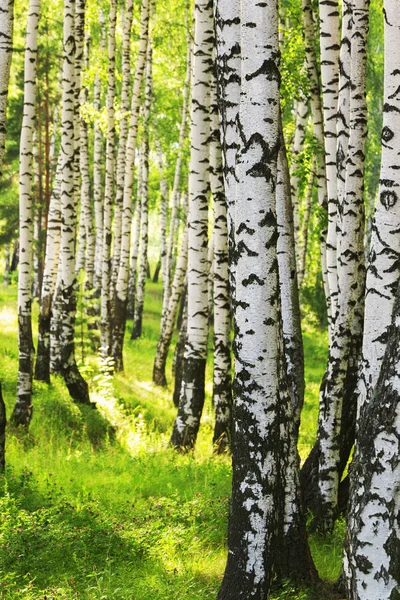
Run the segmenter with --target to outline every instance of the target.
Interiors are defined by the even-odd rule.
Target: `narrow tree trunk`
[[[231,360],[231,343],[230,339],[231,327],[231,311],[229,291],[227,210],[223,175],[222,152],[220,140],[218,111],[216,91],[216,82],[214,78],[212,87],[211,104],[211,111],[212,127],[210,151],[210,182],[214,205],[214,225],[213,236],[214,244],[212,290],[214,317],[214,360],[213,383],[213,403],[215,411],[215,421],[213,437],[214,450],[218,453],[223,453],[230,443],[232,424],[232,391]]]
[[[173,403],[178,409],[180,400],[183,378],[184,354],[187,339],[188,317],[187,288],[187,279],[185,280],[181,298],[180,309],[181,315],[178,340],[175,349],[173,364],[174,386],[173,399]]]
[[[35,369],[35,379],[50,383],[50,326],[52,309],[53,297],[55,289],[58,268],[60,249],[61,216],[60,205],[61,177],[61,155],[60,153],[57,167],[57,171],[49,208],[46,245],[45,263],[42,286],[38,330],[38,341],[36,362]]]
[[[133,236],[130,263],[130,271],[128,285],[128,292],[127,315],[128,318],[134,318],[135,311],[136,293],[137,264],[139,255],[140,234],[141,224],[141,202],[139,190],[141,190],[141,169],[139,165],[138,189],[135,214],[134,213]]]
[[[132,339],[136,339],[140,337],[142,333],[142,325],[144,302],[145,289],[148,263],[148,226],[149,196],[148,192],[149,184],[149,123],[151,103],[152,87],[152,52],[150,43],[149,41],[146,71],[146,78],[145,101],[143,113],[144,125],[142,148],[142,155],[143,159],[141,207],[141,234],[140,259],[138,279],[136,295],[134,322],[132,334]]]
[[[132,199],[135,159],[136,145],[140,104],[140,96],[141,86],[145,69],[148,42],[149,22],[149,0],[142,0],[139,51],[133,86],[131,106],[131,114],[126,148],[125,163],[124,188],[122,211],[121,251],[119,268],[113,301],[112,343],[111,352],[116,369],[123,370],[123,342],[125,333],[129,272],[129,265],[131,246],[132,212]]]
[[[189,101],[192,61],[192,41],[191,28],[189,24],[191,20],[190,16],[191,10],[189,1],[186,5],[187,50],[186,71],[186,76],[183,89],[183,98],[180,129],[178,143],[178,153],[175,166],[174,178],[171,196],[171,210],[168,241],[167,246],[167,252],[165,264],[165,280],[168,284],[163,291],[163,297],[162,320],[163,318],[168,307],[171,281],[173,272],[172,265],[175,242],[175,234],[180,198],[180,184],[183,156],[184,143],[187,130],[187,124],[189,108]]]
[[[6,116],[9,80],[12,55],[13,43],[14,9],[14,0],[0,0],[0,7],[1,18],[0,25],[0,181],[2,178],[2,168],[5,149],[6,123]]]
[[[16,424],[28,427],[32,416],[32,390],[33,360],[34,352],[32,334],[32,316],[31,312],[32,298],[33,237],[32,181],[33,177],[33,133],[35,125],[36,109],[37,44],[37,40],[40,4],[40,0],[30,0],[28,15],[24,69],[24,111],[21,134],[20,151],[20,224],[19,233],[21,261],[19,266],[18,289],[18,333],[19,363],[17,393],[16,403],[12,416],[12,421]]]
[[[233,260],[235,243],[234,238],[235,233],[234,218],[234,213],[236,186],[235,172],[236,158],[239,141],[239,134],[236,126],[239,106],[240,92],[240,70],[241,66],[240,53],[240,0],[218,0],[214,1],[215,26],[217,37],[216,52],[218,97],[221,126],[221,142],[224,161],[224,170],[225,192],[227,207],[228,241],[228,252],[230,266]],[[235,285],[235,273],[234,268],[229,268],[229,280],[231,293],[233,297]]]
[[[114,217],[114,238],[112,268],[112,287],[114,287],[117,280],[119,267],[121,247],[122,221],[122,208],[124,189],[124,181],[125,165],[126,147],[128,131],[128,120],[130,101],[130,82],[131,78],[130,57],[131,32],[133,17],[133,0],[127,0],[124,13],[122,56],[122,83],[121,88],[120,111],[119,130],[120,128],[116,173],[116,187]]]
[[[311,215],[312,200],[314,185],[316,161],[313,158],[312,166],[312,170],[310,174],[305,199],[305,203],[302,227],[300,249],[298,277],[298,285],[300,290],[302,286],[306,272],[306,265],[308,245],[309,224]]]
[[[178,449],[189,449],[195,445],[204,403],[205,391],[205,376],[208,330],[208,311],[207,258],[209,173],[209,150],[210,122],[209,118],[211,70],[213,43],[213,25],[212,4],[206,0],[199,0],[195,5],[195,28],[191,109],[191,146],[189,170],[188,263],[188,325],[182,385],[178,411],[171,438],[171,444]]]
[[[187,270],[187,259],[188,249],[187,245],[188,235],[188,231],[186,226],[183,237],[180,254],[174,274],[174,278],[169,299],[168,309],[161,327],[160,336],[157,346],[156,354],[153,369],[153,382],[158,385],[163,386],[167,385],[166,373],[165,372],[168,352],[172,337],[180,300],[184,284],[184,281]]]
[[[61,144],[62,166],[61,193],[60,191],[62,220],[61,233],[61,273],[59,294],[62,332],[61,339],[61,363],[60,368],[71,397],[77,402],[90,404],[88,385],[81,375],[76,364],[74,336],[76,307],[75,245],[75,239],[77,222],[76,215],[77,211],[75,189],[75,160],[74,131],[71,125],[76,116],[75,105],[71,100],[74,96],[75,75],[74,70],[75,46],[75,0],[66,0],[64,8],[63,78],[62,101],[62,135]]]
[[[327,241],[326,245],[327,251],[327,271],[332,319],[334,324],[338,306],[337,253],[337,172],[336,165],[337,143],[337,120],[339,81],[339,9],[338,0],[319,0],[320,28],[320,36],[321,76],[324,125],[324,144],[325,152],[328,219]]]
[[[93,192],[94,210],[96,234],[95,247],[95,278],[94,283],[97,294],[99,297],[101,292],[103,244],[103,201],[102,178],[102,133],[99,124],[99,117],[101,93],[101,83],[99,74],[96,72],[94,83],[94,93],[93,104],[96,115],[94,121],[93,176]],[[100,10],[100,20],[101,32],[100,51],[105,52],[105,31],[104,14]],[[110,127],[110,120],[108,124]]]
[[[281,132],[281,146],[278,154],[277,173],[276,204],[278,231],[278,237],[277,246],[280,288],[282,308],[283,336],[287,375],[292,399],[294,424],[293,431],[297,440],[301,412],[304,401],[304,356],[301,327],[301,321],[297,277],[295,242],[293,211],[291,199],[290,176],[287,159],[283,132]]]
[[[103,357],[109,357],[111,348],[111,317],[110,294],[111,270],[112,212],[114,191],[115,169],[115,109],[114,105],[115,93],[115,54],[116,0],[110,0],[108,43],[108,79],[107,102],[107,129],[106,152],[105,181],[103,217],[102,262],[101,293],[101,346]]]

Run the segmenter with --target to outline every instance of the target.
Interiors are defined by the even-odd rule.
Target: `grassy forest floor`
[[[159,329],[161,286],[147,283],[143,336],[137,341],[125,341],[125,372],[110,380],[101,371],[98,360],[77,335],[77,357],[85,362],[82,368],[91,385],[92,398],[98,403],[98,410],[73,405],[61,379],[55,377],[50,386],[34,382],[33,418],[29,433],[7,429],[6,474],[0,478],[0,599],[72,599],[197,600],[215,599],[223,573],[226,557],[226,534],[231,472],[229,455],[218,457],[212,455],[211,368],[207,380],[208,401],[194,455],[180,455],[167,447],[175,412],[171,399],[171,387],[162,390],[151,383],[152,367]],[[319,385],[324,371],[327,343],[326,334],[315,326],[304,324],[307,393],[300,438],[300,453],[304,460],[314,440]],[[16,285],[0,289],[0,378],[9,416],[15,401],[18,357],[17,342]],[[321,578],[335,580],[340,572],[343,523],[339,523],[329,538],[311,537],[312,550]],[[293,589],[289,584],[271,595],[274,600],[316,598],[315,593]],[[78,312],[79,331],[87,329],[81,306]]]

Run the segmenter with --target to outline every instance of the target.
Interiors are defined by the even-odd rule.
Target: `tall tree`
[[[65,0],[64,9],[63,68],[61,135],[61,187],[60,194],[62,223],[61,227],[60,274],[60,287],[59,291],[61,320],[61,352],[60,369],[71,396],[77,402],[90,404],[88,385],[80,373],[75,358],[75,345],[74,341],[76,306],[75,244],[77,221],[77,197],[75,184],[76,176],[75,159],[76,161],[74,124],[76,119],[75,74],[75,0]]]
[[[195,34],[194,39],[192,93],[190,118],[191,122],[190,138],[191,144],[189,171],[188,246],[188,326],[183,369],[183,380],[178,411],[171,438],[171,444],[177,448],[190,448],[195,444],[204,403],[205,393],[205,373],[207,349],[208,327],[208,211],[209,182],[210,90],[212,70],[213,32],[213,8],[211,0],[199,0],[195,5]]]
[[[33,215],[32,194],[33,172],[33,135],[35,126],[36,108],[37,47],[38,27],[40,7],[40,0],[30,0],[28,15],[24,69],[24,112],[21,132],[20,151],[20,228],[19,232],[20,246],[20,259],[18,283],[18,312],[19,362],[17,400],[11,419],[16,423],[28,426],[30,422],[32,413],[32,390],[33,362],[32,315],[31,311],[32,301],[33,236]]]
[[[140,23],[140,30],[139,53],[136,66],[131,101],[131,111],[126,149],[125,160],[124,190],[122,208],[121,250],[118,274],[113,298],[112,321],[112,339],[111,354],[114,360],[115,369],[119,371],[123,370],[123,342],[125,333],[128,292],[129,268],[131,245],[132,213],[132,199],[137,135],[138,131],[141,90],[145,69],[149,31],[150,11],[150,0],[142,0]]]
[[[232,498],[228,534],[228,560],[218,599],[252,598],[262,600],[268,596],[273,568],[281,575],[312,576],[313,569],[305,537],[304,519],[301,514],[298,467],[292,406],[285,370],[281,321],[277,245],[276,189],[278,152],[280,144],[279,111],[279,57],[277,5],[246,1],[241,4],[241,91],[238,121],[239,147],[236,168],[237,190],[235,201],[235,266],[236,274],[234,304],[235,328],[235,358]]]
[[[2,173],[2,168],[5,149],[6,123],[6,114],[9,82],[13,43],[14,13],[14,0],[1,0],[0,5],[0,13],[1,17],[0,22],[0,180]]]

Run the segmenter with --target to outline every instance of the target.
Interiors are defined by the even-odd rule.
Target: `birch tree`
[[[116,19],[116,0],[111,0],[109,16],[108,47],[108,77],[107,100],[106,104],[107,112],[106,162],[105,171],[105,182],[102,229],[103,229],[102,248],[101,304],[101,347],[104,358],[109,356],[111,347],[111,309],[110,302],[111,264],[112,218],[112,211],[114,195],[115,171],[115,109],[114,105],[115,97],[115,47],[116,43],[115,39]]]
[[[135,71],[132,94],[131,109],[125,159],[124,190],[122,210],[121,251],[118,275],[113,298],[112,343],[111,352],[116,370],[123,370],[123,343],[125,331],[129,273],[129,264],[131,248],[132,210],[132,198],[134,174],[136,145],[141,92],[143,77],[145,71],[150,19],[149,8],[149,0],[142,0],[140,23],[140,30],[139,53]]]
[[[280,143],[279,126],[279,79],[278,13],[276,4],[242,2],[241,7],[241,89],[238,128],[240,135],[236,168],[237,190],[235,201],[235,224],[236,274],[234,304],[235,326],[235,379],[232,496],[228,535],[228,560],[218,599],[254,598],[261,600],[268,597],[273,567],[288,576],[287,568],[307,576],[312,570],[300,508],[297,454],[292,415],[292,407],[284,365],[278,274],[276,198],[277,162]],[[292,530],[294,512],[299,520]],[[301,565],[288,557],[290,551],[292,559],[300,558]],[[294,541],[299,544],[294,552]]]
[[[60,195],[62,222],[61,228],[60,273],[60,287],[59,291],[61,320],[61,360],[60,369],[71,396],[76,402],[90,404],[88,385],[81,375],[76,363],[74,335],[76,307],[75,243],[77,220],[77,210],[75,190],[75,156],[74,122],[76,113],[75,108],[75,74],[74,69],[75,47],[75,0],[66,0],[64,6],[63,70],[61,133],[61,170],[62,174]]]
[[[19,187],[20,197],[20,217],[19,224],[20,258],[18,282],[18,337],[19,363],[17,393],[17,400],[11,419],[17,424],[28,426],[30,422],[32,413],[32,393],[33,359],[34,352],[32,334],[32,279],[33,257],[33,208],[32,201],[33,165],[33,135],[35,126],[36,108],[37,46],[40,0],[30,0],[28,14],[24,67],[24,109],[20,145],[20,167],[19,171],[20,183]]]
[[[384,4],[384,34],[385,38],[384,71],[384,96],[381,169],[378,201],[375,211],[367,276],[362,375],[360,385],[358,430],[351,476],[350,502],[344,567],[347,583],[348,599],[361,600],[374,597],[390,600],[399,595],[400,585],[398,565],[398,543],[399,433],[398,371],[399,367],[399,275],[398,258],[400,249],[398,245],[399,211],[398,194],[400,183],[398,165],[400,142],[400,86],[398,32],[400,28],[399,1],[387,0]]]
[[[2,175],[2,168],[5,149],[6,123],[6,116],[9,80],[12,55],[13,41],[14,15],[14,0],[1,0],[0,5],[0,12],[1,16],[0,23],[0,180]]]
[[[204,403],[205,387],[205,373],[207,349],[208,325],[208,208],[209,182],[210,94],[213,42],[213,24],[212,3],[208,0],[199,0],[195,5],[195,30],[194,41],[191,109],[190,113],[191,125],[190,135],[191,143],[189,170],[188,247],[188,325],[183,370],[183,378],[178,411],[171,438],[171,444],[177,448],[189,448],[194,446],[198,431]]]

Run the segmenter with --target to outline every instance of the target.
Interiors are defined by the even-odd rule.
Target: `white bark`
[[[0,3],[0,180],[2,173],[2,168],[5,149],[6,123],[6,117],[8,90],[11,63],[13,42],[14,8],[14,0],[1,0]]]
[[[367,401],[376,384],[381,367],[387,340],[387,334],[400,274],[399,258],[400,252],[400,203],[399,199],[400,191],[399,153],[400,143],[400,96],[398,91],[400,84],[400,47],[398,43],[398,34],[400,26],[400,17],[399,2],[395,0],[385,2],[385,30],[384,105],[383,111],[382,152],[379,194],[373,222],[367,274],[365,308],[365,323],[363,345],[363,366],[360,387],[360,407]]]
[[[111,269],[110,261],[111,251],[111,243],[112,211],[114,195],[115,169],[115,109],[114,105],[115,95],[115,46],[116,10],[116,0],[111,0],[109,18],[108,47],[108,79],[107,102],[107,129],[106,152],[105,183],[103,214],[102,265],[101,290],[101,345],[103,357],[109,356],[111,343],[111,326],[110,293]]]
[[[190,134],[191,146],[189,169],[189,201],[188,224],[189,229],[188,246],[188,330],[185,351],[183,379],[178,413],[170,442],[175,448],[190,447],[195,444],[204,402],[205,368],[207,349],[208,326],[208,215],[209,176],[210,98],[211,71],[213,42],[213,24],[211,3],[206,0],[198,0],[195,5],[195,31],[193,59],[191,111],[190,110],[191,126]]]
[[[131,243],[132,213],[132,196],[134,175],[135,157],[140,104],[140,94],[146,62],[149,30],[149,0],[142,0],[140,23],[140,30],[139,53],[135,73],[132,94],[130,119],[125,158],[124,189],[122,207],[121,250],[118,274],[113,301],[113,318],[112,347],[111,351],[117,370],[123,370],[123,359],[122,352],[126,321],[126,313],[129,275],[129,266]]]
[[[98,114],[100,110],[101,88],[101,81],[98,73],[96,73],[94,83],[94,94],[93,105],[96,112],[94,123],[94,138],[93,161],[93,190],[94,210],[96,234],[95,247],[95,287],[98,293],[100,292],[102,275],[102,267],[103,225],[103,201],[102,178],[102,133],[99,124],[99,119]],[[105,25],[103,12],[101,10],[100,15],[101,36],[100,49],[103,53],[105,49]]]
[[[336,236],[337,214],[337,172],[336,168],[337,138],[337,119],[339,80],[339,8],[337,0],[319,0],[321,72],[324,126],[324,139],[328,209],[327,254],[327,269],[330,297],[332,321],[336,319],[338,290],[337,273],[337,240]]]
[[[32,298],[33,237],[33,217],[32,194],[33,164],[33,137],[36,115],[37,42],[40,5],[40,0],[30,0],[28,16],[24,66],[24,107],[20,146],[20,185],[19,189],[20,223],[19,227],[20,257],[18,283],[18,307],[19,363],[17,393],[17,399],[12,418],[15,423],[29,426],[32,411],[31,403],[32,389],[33,361],[32,318],[31,312]]]
[[[122,77],[119,120],[119,140],[116,171],[116,187],[114,217],[114,238],[113,247],[112,280],[114,286],[118,276],[121,246],[122,220],[122,205],[124,189],[125,160],[128,129],[128,122],[130,102],[130,82],[131,78],[130,59],[130,51],[131,33],[133,17],[133,0],[127,0],[124,13],[122,55]]]

